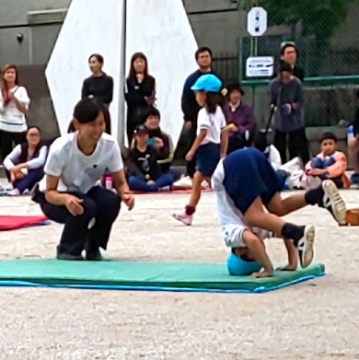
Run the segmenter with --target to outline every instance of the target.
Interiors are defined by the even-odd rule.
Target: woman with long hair
[[[125,98],[127,105],[127,121],[126,128],[128,143],[130,146],[134,131],[137,125],[142,124],[144,113],[147,108],[153,105],[155,101],[155,84],[156,86],[155,78],[149,75],[147,57],[142,53],[138,52],[132,56],[130,64],[130,70],[125,85]]]
[[[2,77],[0,83],[0,151],[3,160],[12,150],[14,142],[17,145],[24,141],[27,128],[25,113],[27,112],[30,101],[27,91],[24,86],[20,86],[17,66],[10,64],[2,68]]]
[[[12,151],[4,160],[4,166],[9,175],[13,188],[8,194],[14,196],[20,195],[31,191],[37,182],[39,182],[44,176],[43,168],[45,164],[47,153],[47,146],[42,143],[41,138],[41,130],[36,126],[30,126],[27,131],[26,136],[26,142],[23,143],[16,146]]]

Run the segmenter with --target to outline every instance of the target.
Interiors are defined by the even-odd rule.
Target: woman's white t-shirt
[[[26,121],[25,114],[20,111],[16,106],[15,100],[13,99],[5,106],[4,98],[0,90],[0,130],[8,132],[21,133],[25,132],[27,129],[27,125]],[[27,111],[30,101],[30,100],[26,89],[22,86],[17,86],[10,90],[14,95],[15,98],[25,106]]]
[[[59,177],[60,181],[58,187],[58,191],[79,192],[86,194],[90,189],[98,184],[98,182],[105,173],[112,173],[117,172],[123,169],[123,162],[120,149],[116,139],[110,135],[104,133],[98,142],[95,150],[92,155],[87,156],[80,151],[77,144],[77,139],[78,133],[67,134],[55,140],[51,146],[47,160],[44,168],[45,176],[39,185],[39,190],[43,192],[46,190],[46,176],[49,175]]]
[[[203,129],[207,130],[207,134],[201,144],[202,145],[206,144],[212,142],[210,143],[220,144],[221,140],[221,134],[222,130],[226,127],[226,122],[225,117],[222,110],[220,106],[217,106],[215,113],[208,113],[207,109],[203,108],[199,111],[197,121],[197,136]]]

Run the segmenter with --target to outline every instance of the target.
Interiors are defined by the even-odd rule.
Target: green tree
[[[302,31],[302,35],[315,35],[317,39],[325,42],[331,38],[336,27],[344,21],[347,15],[349,8],[356,0],[259,0],[257,5],[264,7],[268,13],[268,20],[270,25],[284,25],[282,24],[292,25],[301,24]]]

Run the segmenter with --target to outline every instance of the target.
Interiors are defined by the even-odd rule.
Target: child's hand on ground
[[[251,276],[253,278],[261,278],[272,277],[274,276],[273,272],[270,272],[263,270],[262,271],[253,273]]]
[[[185,160],[187,161],[191,161],[192,160],[194,156],[194,152],[190,151],[186,154]]]

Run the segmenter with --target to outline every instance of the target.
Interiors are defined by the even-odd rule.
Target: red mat
[[[171,195],[186,194],[190,194],[192,190],[190,188],[188,189],[178,189],[166,191],[148,192],[139,192],[133,191],[130,193],[135,194],[143,194],[147,195],[158,194],[167,194]],[[211,192],[211,189],[207,188],[209,189],[202,189],[202,192]]]
[[[0,231],[5,231],[18,229],[42,224],[47,220],[49,220],[44,216],[2,216],[1,214],[0,219]]]

